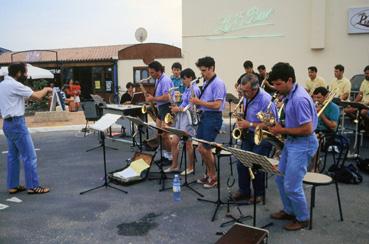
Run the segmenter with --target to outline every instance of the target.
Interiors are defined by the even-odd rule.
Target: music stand
[[[181,159],[181,164],[184,157],[185,173],[185,180],[183,184],[180,186],[184,187],[188,187],[191,190],[197,194],[201,197],[204,197],[204,195],[200,193],[189,185],[196,182],[194,182],[188,183],[187,178],[187,152],[186,143],[190,136],[186,131],[181,130],[170,127],[166,128],[169,132],[178,136],[182,140],[183,144],[182,154]]]
[[[134,93],[132,98],[131,100],[131,104],[138,104],[144,102],[145,102],[145,97],[143,92],[136,92],[138,93]]]
[[[104,174],[104,183],[101,185],[79,193],[81,195],[91,191],[104,187],[107,188],[109,187],[115,189],[124,193],[128,193],[128,192],[113,186],[109,184],[107,175],[106,160],[105,136],[104,131],[116,123],[116,121],[122,116],[120,115],[110,114],[106,114],[100,118],[96,123],[91,126],[91,129],[98,131],[100,135],[101,139],[101,144],[103,151]]]
[[[160,192],[165,190],[165,180],[169,178],[164,171],[162,162],[164,157],[163,156],[163,150],[162,133],[165,132],[169,133],[169,131],[165,129],[152,125],[146,123],[148,127],[150,127],[155,129],[158,131],[157,133],[159,137],[160,156],[160,158],[159,160],[155,160],[154,162],[157,166],[159,168],[159,172],[150,172],[153,173],[159,173],[160,175],[160,177],[156,178],[151,178],[148,180],[153,180],[157,179],[159,180],[159,184],[162,184],[161,190],[160,188],[159,191]]]
[[[223,150],[227,150],[230,152],[244,165],[249,168],[250,177],[254,182],[255,178],[252,171],[253,164],[254,165],[262,166],[261,167],[261,169],[257,169],[265,172],[278,175],[282,175],[271,161],[265,156],[257,154],[252,152],[246,151],[240,149],[228,147]],[[254,193],[254,198],[253,205],[254,209],[253,214],[253,226],[256,226],[256,196]],[[264,228],[273,224],[271,223],[267,224],[261,228]]]
[[[147,127],[150,126],[139,118],[134,117],[130,116],[123,116],[126,118],[134,124],[138,125],[137,126],[137,128],[139,135],[139,142],[138,147],[140,150],[141,153],[142,151],[142,129],[143,127]],[[135,135],[133,135],[132,138],[133,142],[133,146],[138,143],[135,143]]]
[[[231,146],[233,145],[232,130],[232,123],[231,121],[233,112],[232,111],[232,103],[237,103],[238,99],[231,93],[227,93],[226,96],[226,100],[229,104],[229,127],[230,137],[228,145]]]

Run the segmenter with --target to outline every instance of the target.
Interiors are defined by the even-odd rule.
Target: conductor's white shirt
[[[19,116],[23,116],[25,112],[25,99],[28,99],[32,95],[33,91],[28,87],[17,81],[10,76],[6,76],[4,80],[0,82],[0,113],[4,119],[5,118]]]

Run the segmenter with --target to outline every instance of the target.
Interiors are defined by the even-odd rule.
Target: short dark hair
[[[266,70],[266,69],[265,65],[260,65],[256,68],[259,70]]]
[[[340,64],[338,64],[333,68],[340,71],[342,71],[340,72],[344,71],[344,66]]]
[[[201,59],[200,57],[196,63],[196,66],[199,67],[203,66],[208,68],[213,67],[215,68],[215,62],[214,58],[210,57],[211,56],[207,56],[202,58]]]
[[[364,68],[364,72],[368,71],[369,69],[369,65],[368,65]]]
[[[157,61],[154,61],[152,62],[147,66],[152,69],[153,69],[157,72],[159,71],[164,72],[164,68],[161,63]]]
[[[182,70],[180,74],[180,76],[182,79],[186,77],[189,78],[191,78],[193,81],[196,77],[195,73],[191,68],[187,68],[183,70]]]
[[[253,68],[253,64],[250,60],[247,60],[243,63],[243,67],[246,68]]]
[[[179,62],[175,62],[174,64],[173,62],[171,69],[177,68],[176,69],[182,70],[182,66]]]
[[[308,67],[308,71],[310,71],[317,72],[317,70],[318,72],[317,67],[313,66],[309,66],[311,67]]]
[[[126,85],[126,89],[127,89],[134,86],[132,82],[128,82]]]
[[[273,66],[271,71],[269,75],[269,79],[267,80],[274,81],[280,79],[284,81],[285,82],[287,82],[289,78],[292,78],[292,82],[295,83],[296,81],[295,75],[294,68],[288,63],[279,62]]]
[[[321,94],[324,96],[326,96],[328,94],[328,90],[324,87],[318,87],[314,90],[313,95],[316,95],[320,93]]]
[[[15,77],[19,71],[20,72],[23,74],[26,72],[27,68],[26,63],[22,62],[17,62],[19,63],[11,63],[8,67],[8,75],[12,77]]]

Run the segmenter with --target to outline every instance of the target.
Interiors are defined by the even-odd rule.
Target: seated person
[[[349,100],[349,98],[351,90],[351,83],[347,78],[343,76],[344,72],[344,66],[339,64],[334,67],[334,75],[336,79],[334,79],[331,83],[329,87],[329,91],[334,91],[336,95],[336,97],[340,98],[341,101],[345,101]]]
[[[363,103],[363,104],[368,106],[369,104],[369,65],[364,68],[364,75],[365,77],[361,84],[359,91],[359,93],[356,97],[354,101],[354,102],[359,103]],[[356,115],[357,109],[352,107],[348,107],[344,109],[344,112],[351,118],[356,119]],[[362,116],[364,124],[365,124],[366,130],[369,129],[367,123],[368,125],[367,117],[368,119],[368,110],[363,108],[360,112],[361,117]]]
[[[306,86],[305,87],[306,91],[311,95],[312,95],[316,88],[321,87],[326,87],[326,85],[324,80],[322,77],[318,76],[317,75],[318,70],[317,69],[315,66],[310,66],[308,69],[308,74],[309,78],[305,83]]]
[[[131,102],[134,92],[134,87],[132,82],[128,82],[126,85],[126,87],[127,91],[122,95],[120,102],[120,104],[129,104]]]
[[[330,133],[335,132],[336,129],[339,121],[339,117],[340,113],[339,108],[335,103],[331,102],[329,102],[329,103],[319,117],[318,121],[318,125],[316,130],[317,132]],[[319,112],[322,108],[324,106],[323,102],[327,99],[328,91],[325,87],[319,87],[314,90],[313,95],[313,99],[316,104],[317,102],[317,111],[319,114]]]

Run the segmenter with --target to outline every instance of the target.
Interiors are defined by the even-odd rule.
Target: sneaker
[[[208,177],[209,176],[205,175],[201,178],[196,180],[198,181],[195,181],[199,184],[206,184],[208,181]]]
[[[164,173],[168,173],[177,172],[179,171],[179,168],[174,168],[174,169],[170,167],[166,169],[165,168]]]
[[[208,188],[209,189],[214,187],[217,186],[218,183],[216,178],[214,179],[209,178],[208,182],[203,185],[204,188]]]
[[[186,169],[186,171],[182,171],[181,174],[183,177],[186,173],[188,175],[192,173],[193,173],[193,169]]]

